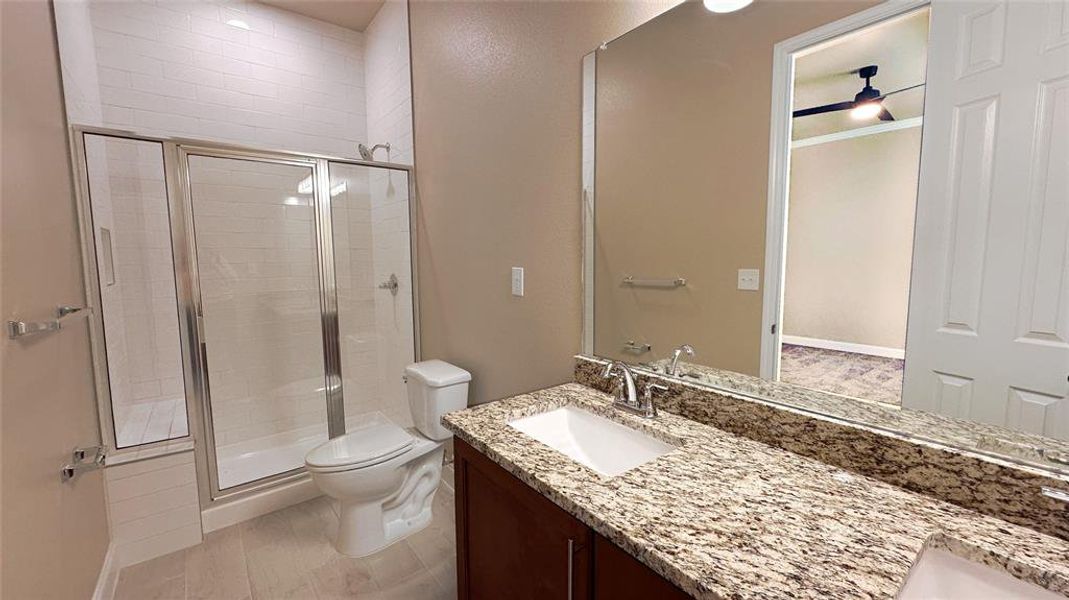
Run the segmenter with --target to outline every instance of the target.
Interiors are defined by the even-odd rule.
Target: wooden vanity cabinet
[[[521,600],[660,599],[689,598],[683,592],[511,474],[458,438],[455,443],[456,526],[458,595],[461,600],[495,600],[506,598]]]
[[[602,536],[595,534],[595,545],[593,599],[598,600],[676,600],[691,599],[689,595]]]

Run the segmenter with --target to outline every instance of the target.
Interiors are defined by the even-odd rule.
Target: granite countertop
[[[1069,542],[722,431],[663,411],[655,420],[645,420],[612,408],[610,396],[573,382],[445,415],[441,421],[449,430],[588,525],[696,598],[894,598],[906,578],[910,567],[925,547],[939,548],[994,567],[1069,597]],[[509,420],[572,404],[646,432],[679,448],[617,477],[606,478],[508,426]]]

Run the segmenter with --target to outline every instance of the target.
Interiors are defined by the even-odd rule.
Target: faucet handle
[[[664,385],[659,384],[651,382],[645,386],[644,390],[644,394],[647,399],[652,399],[654,392],[667,392],[671,389]]]
[[[666,392],[670,390],[667,386],[651,382],[649,382],[644,386],[643,393],[643,400],[642,404],[647,418],[651,418],[657,416],[657,410],[653,400],[653,396],[654,392]]]

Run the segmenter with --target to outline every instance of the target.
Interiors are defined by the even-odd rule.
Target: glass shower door
[[[329,171],[332,241],[336,280],[339,350],[347,432],[357,429],[363,424],[384,417],[403,427],[412,426],[412,420],[402,375],[404,367],[415,361],[414,304],[411,258],[409,171],[385,167],[336,162],[329,162]]]
[[[312,161],[190,154],[187,165],[202,318],[201,331],[208,392],[209,425],[214,438],[214,465],[220,491],[301,468],[307,451],[328,439],[327,401],[320,268],[317,239],[315,190],[316,170]]]
[[[104,391],[111,409],[110,425],[103,428],[111,434],[110,446],[121,449],[186,437],[189,433],[174,264],[170,231],[170,207],[166,185],[163,145],[158,142],[87,133],[81,135],[95,263],[95,284],[100,310],[103,348],[106,366]]]

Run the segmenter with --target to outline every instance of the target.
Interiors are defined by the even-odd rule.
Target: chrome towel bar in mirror
[[[673,288],[686,286],[686,279],[681,277],[668,279],[646,278],[636,278],[631,275],[625,275],[623,279],[622,284],[626,286],[641,287],[650,287]]]

